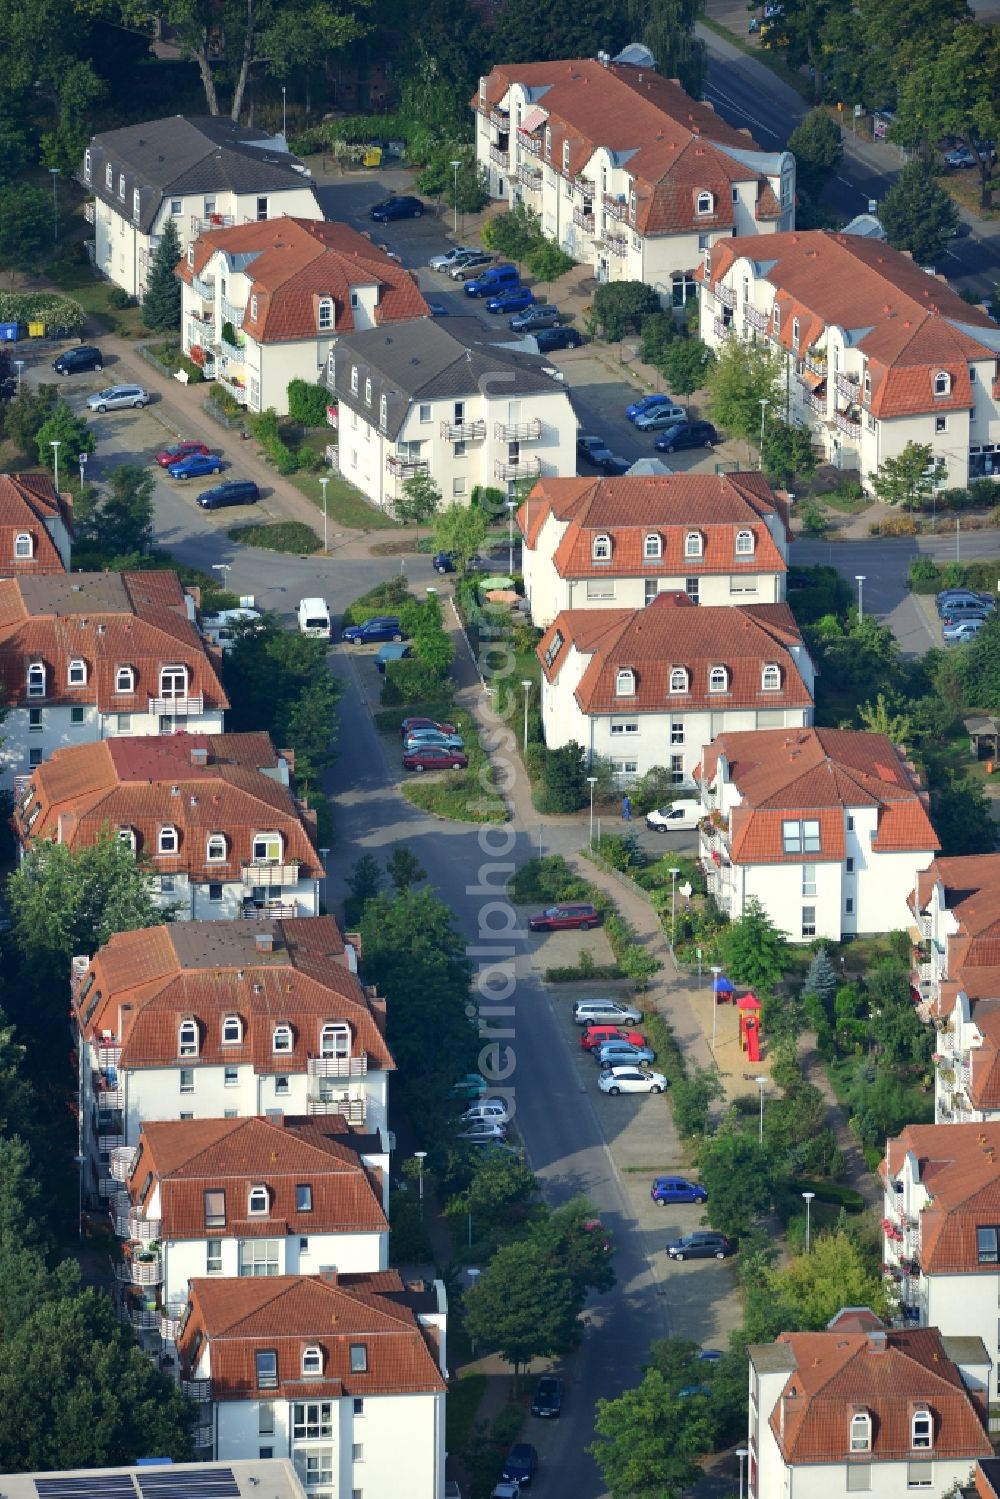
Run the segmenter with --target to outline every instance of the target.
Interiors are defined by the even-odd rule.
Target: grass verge
[[[380,733],[397,735],[403,718],[422,716],[453,723],[464,740],[470,766],[464,771],[446,771],[434,776],[405,772],[408,779],[401,782],[400,791],[413,805],[424,811],[447,819],[476,823],[503,823],[509,819],[506,805],[498,792],[489,790],[493,784],[492,766],[480,743],[477,728],[471,716],[446,699],[379,710],[372,716]]]
[[[329,476],[326,507],[328,527],[336,529],[369,530],[396,530],[400,527],[393,518],[368,501],[360,491],[336,474]],[[318,475],[299,471],[291,476],[291,481],[300,492],[315,505],[321,515],[323,511],[323,495]],[[310,444],[317,439],[317,434],[311,434],[303,441]],[[318,438],[325,440],[327,434],[318,434]]]
[[[237,544],[290,554],[309,555],[321,550],[322,541],[306,523],[289,521],[234,527],[227,532],[228,538]]]
[[[58,259],[45,268],[46,279],[80,303],[91,318],[106,331],[124,337],[135,337],[145,332],[141,306],[131,306],[121,309],[114,308],[108,299],[113,285],[99,278],[83,260],[71,259]]]
[[[486,1374],[470,1373],[451,1381],[446,1404],[446,1447],[448,1451],[457,1454],[463,1452],[468,1446],[474,1429],[476,1416],[488,1383]]]

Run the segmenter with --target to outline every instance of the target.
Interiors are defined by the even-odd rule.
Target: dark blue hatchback
[[[708,1193],[702,1185],[679,1176],[661,1176],[654,1179],[650,1189],[650,1194],[653,1201],[661,1205],[672,1203],[705,1203],[708,1199]]]

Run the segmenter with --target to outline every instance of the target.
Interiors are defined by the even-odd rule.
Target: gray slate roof
[[[91,168],[90,186],[97,197],[131,220],[135,188],[141,193],[139,227],[149,233],[165,197],[232,191],[241,194],[266,194],[301,188],[311,183],[297,159],[275,143],[273,136],[223,117],[187,117],[178,115],[94,135],[89,144]],[[113,167],[113,189],[106,188],[106,164]],[[119,176],[125,174],[125,198],[119,196]]]
[[[432,319],[416,319],[400,324],[347,334],[336,345],[335,393],[348,409],[354,409],[368,421],[378,423],[381,397],[385,394],[387,407],[386,433],[394,440],[399,434],[409,409],[415,401],[466,399],[483,391],[497,398],[517,397],[538,392],[551,393],[560,389],[558,382],[544,372],[545,361],[537,355],[524,353],[496,344],[477,318],[450,318],[454,333]],[[351,392],[351,367],[358,366],[358,394]],[[370,407],[364,400],[366,378],[372,381],[372,401]]]

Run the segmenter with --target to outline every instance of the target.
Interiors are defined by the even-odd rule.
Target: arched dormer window
[[[714,196],[710,191],[704,190],[698,193],[696,204],[696,210],[699,215],[703,215],[712,213],[714,206]]]
[[[762,690],[766,692],[779,691],[781,687],[781,672],[778,664],[770,663],[764,666],[762,670],[761,683]]]
[[[280,864],[282,860],[282,835],[277,832],[261,832],[254,835],[252,849],[254,864]]]
[[[15,536],[14,549],[14,556],[16,560],[30,560],[34,555],[34,541],[30,533],[19,533]]]
[[[685,543],[684,554],[686,558],[700,558],[703,554],[703,538],[700,532],[688,532],[685,538]]]
[[[850,1453],[868,1452],[871,1450],[872,1427],[870,1414],[866,1411],[857,1411],[852,1414],[850,1422]]]
[[[135,681],[135,672],[131,666],[120,666],[116,668],[115,692],[119,694],[129,694],[134,691]]]
[[[594,537],[592,544],[592,559],[596,562],[606,562],[611,560],[612,552],[612,545],[610,535],[602,534]]]
[[[135,829],[130,826],[120,826],[117,834],[119,841],[129,847],[134,854],[137,849],[137,838]]]
[[[293,1049],[293,1039],[291,1026],[287,1023],[280,1023],[274,1026],[272,1041],[272,1052],[277,1055],[286,1055],[291,1053]]]
[[[164,825],[159,828],[158,839],[158,853],[162,855],[173,855],[177,853],[179,848],[179,837],[177,828],[173,825]]]
[[[87,664],[82,658],[73,658],[68,662],[67,677],[68,686],[84,686],[87,682]]]
[[[186,698],[188,691],[188,668],[184,665],[167,665],[161,667],[159,676],[160,684],[160,697],[165,699],[170,698]]]
[[[321,1376],[323,1371],[323,1358],[321,1348],[317,1345],[309,1345],[302,1351],[301,1371],[303,1377]]]
[[[781,316],[779,307],[776,304],[773,308],[772,321],[774,335],[780,334],[781,322]]]
[[[350,1056],[351,1038],[350,1028],[343,1022],[327,1022],[322,1027],[320,1037],[320,1055],[324,1058],[345,1058]]]
[[[616,696],[631,696],[635,694],[635,672],[630,668],[618,669],[616,676]]]
[[[913,1411],[911,1419],[911,1448],[916,1451],[930,1451],[933,1446],[933,1419],[929,1409],[923,1407]]]
[[[724,692],[728,689],[729,681],[729,672],[725,666],[716,665],[710,668],[709,677],[709,693],[716,693]]]
[[[265,1185],[254,1185],[249,1189],[247,1211],[249,1216],[259,1216],[267,1214],[269,1206],[269,1194]]]
[[[193,1018],[187,1018],[181,1022],[178,1031],[178,1056],[183,1057],[197,1056],[199,1048],[198,1041],[198,1030],[196,1022]]]
[[[551,161],[552,145],[552,133],[550,125],[546,124],[544,132],[544,152],[546,160]]]
[[[32,698],[44,697],[46,693],[46,666],[41,662],[30,662],[27,669],[27,697]]]
[[[753,555],[755,548],[755,540],[753,532],[748,530],[741,530],[736,533],[735,548],[737,556],[744,556]]]
[[[687,693],[689,689],[689,673],[687,669],[682,667],[673,667],[670,672],[669,681],[669,692],[674,693]]]
[[[366,404],[370,406],[372,403],[372,382],[370,378],[366,377],[365,384],[365,391],[364,396]]]
[[[105,174],[105,181],[106,189],[109,191],[113,190],[113,166],[109,161],[106,165]]]
[[[206,863],[218,863],[225,862],[228,856],[228,848],[226,836],[221,833],[211,833],[208,838],[206,844]]]
[[[652,533],[645,536],[644,541],[644,558],[647,560],[659,560],[662,555],[662,539],[660,534]]]
[[[935,397],[946,396],[950,394],[951,388],[951,377],[947,372],[941,371],[935,372],[933,383],[933,392]]]
[[[568,172],[570,164],[570,142],[567,140],[563,142],[562,159],[562,168],[564,172]]]
[[[381,428],[386,428],[387,424],[387,398],[384,394],[380,396],[379,411],[379,420]]]
[[[800,321],[798,317],[794,317],[792,324],[792,347],[797,350],[799,348],[800,336]]]
[[[329,331],[333,329],[334,323],[334,307],[333,300],[327,296],[319,300],[317,312],[317,323],[319,331]]]
[[[238,1015],[230,1014],[223,1017],[221,1038],[223,1045],[237,1045],[242,1043],[243,1035],[242,1021]]]

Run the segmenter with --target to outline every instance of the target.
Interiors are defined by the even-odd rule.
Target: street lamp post
[[[327,500],[327,488],[329,481],[329,476],[324,476],[319,480],[322,491],[323,503],[323,514],[324,526],[323,545],[324,555],[328,550],[328,523]]]
[[[508,571],[512,576],[514,569],[514,539],[513,524],[514,514],[517,507],[517,500],[509,500],[506,502],[508,510],[509,549],[508,566]]]
[[[587,778],[590,790],[590,818],[589,847],[593,849],[594,833],[594,788],[597,783],[597,777],[591,776]]]
[[[522,679],[521,685],[524,692],[523,744],[523,749],[526,753],[528,742],[528,708],[532,682],[527,679]]]
[[[79,456],[80,486],[82,492],[85,481],[85,471],[87,460],[87,453],[81,452]]]
[[[25,361],[23,359],[15,360],[15,364],[17,383],[17,393],[19,394],[21,386],[21,380],[23,369],[25,365]]]
[[[53,197],[53,215],[54,243],[58,243],[59,232],[58,213],[57,179],[60,174],[60,169],[56,168],[49,168],[52,177]]]
[[[815,1196],[815,1192],[811,1191],[805,1191],[801,1194],[806,1204],[806,1231],[805,1252],[809,1255],[811,1244],[811,1203]]]
[[[855,575],[855,580],[858,586],[858,613],[859,623],[863,618],[863,585],[867,575]]]
[[[54,485],[57,495],[59,491],[59,455],[58,451],[61,444],[61,440],[52,440],[50,443],[54,453]]]
[[[320,851],[322,868],[323,872],[322,877],[322,898],[324,906],[326,905],[327,895],[327,859],[330,852],[330,848],[321,848]]]
[[[673,954],[675,935],[676,889],[676,880],[680,871],[678,867],[671,867],[669,871],[671,878],[671,953]]]
[[[282,134],[287,144],[287,126],[286,103],[286,86],[282,85],[281,91],[282,95]]]
[[[457,236],[458,230],[458,172],[462,164],[460,160],[455,159],[450,162],[453,172],[453,193],[454,215],[454,232]]]
[[[224,591],[227,587],[227,581],[228,573],[231,568],[231,564],[223,563],[212,564],[212,570],[217,571],[221,574],[222,586]]]
[[[767,399],[760,399],[761,415],[760,438],[760,455],[759,468],[763,470],[763,449],[764,439],[765,413],[769,403]]]
[[[763,1140],[764,1105],[765,1091],[767,1085],[768,1079],[762,1076],[759,1076],[754,1079],[760,1090],[759,1142],[762,1146]]]
[[[420,1221],[423,1222],[424,1216],[424,1162],[427,1155],[427,1151],[416,1151],[414,1157],[418,1163],[418,1190],[419,1212]]]
[[[744,1462],[748,1455],[748,1448],[737,1448],[736,1455],[739,1461],[739,1499],[744,1499]]]
[[[712,1017],[713,1021],[712,1032],[712,1048],[714,1053],[716,1042],[716,1026],[718,1007],[718,994],[717,987],[718,979],[722,971],[721,966],[717,965],[711,965],[711,971],[713,976],[712,989],[713,1006]]]

